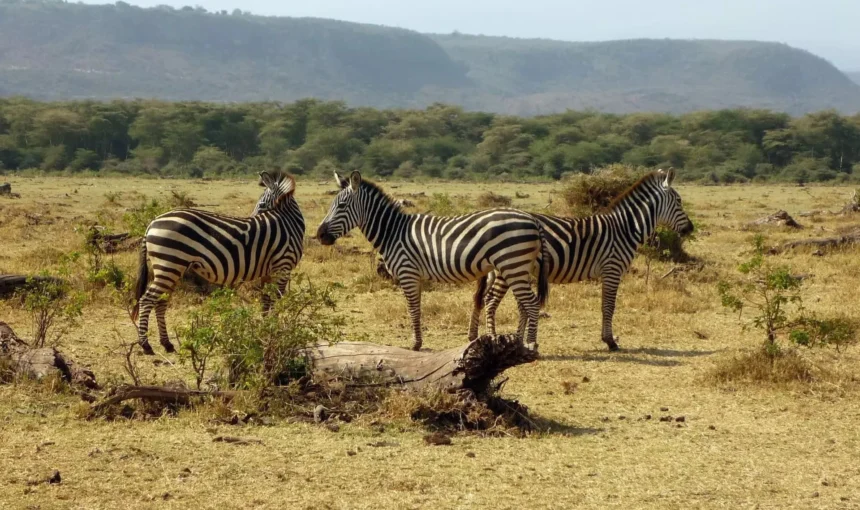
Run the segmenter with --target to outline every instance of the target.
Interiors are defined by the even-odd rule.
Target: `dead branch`
[[[765,225],[783,226],[798,229],[804,228],[799,224],[784,210],[780,210],[775,213],[746,224],[746,228],[755,227]]]
[[[769,252],[771,254],[778,254],[783,252],[801,247],[814,247],[820,249],[827,249],[860,243],[860,230],[855,231],[838,237],[824,238],[816,238],[793,241],[786,243],[779,247],[772,248]]]
[[[201,397],[216,397],[229,400],[234,398],[239,392],[209,391],[192,390],[183,388],[174,388],[159,386],[144,386],[122,385],[112,395],[94,404],[91,408],[91,412],[97,413],[113,405],[127,400],[138,399],[171,403],[182,405],[188,404],[192,398]]]

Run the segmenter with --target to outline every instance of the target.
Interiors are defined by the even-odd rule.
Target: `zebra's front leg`
[[[613,272],[613,273],[604,274],[602,278],[602,332],[601,337],[603,342],[606,343],[610,351],[617,351],[619,348],[617,342],[618,338],[613,336],[612,324],[616,303],[618,286],[620,285],[621,275]]]
[[[291,280],[291,273],[284,273],[279,275],[276,281],[277,293],[276,299],[280,299],[288,292]],[[265,285],[269,283],[271,279],[264,279],[264,285],[262,299],[263,314],[266,315],[270,313],[274,302],[273,296],[265,290]]]
[[[496,336],[496,313],[499,306],[509,287],[503,278],[497,275],[495,281],[490,291],[486,304],[486,324],[489,334]],[[521,315],[524,311],[520,309]],[[524,331],[519,334],[524,334]],[[519,301],[518,306],[519,309]]]
[[[167,353],[173,353],[176,351],[174,345],[170,342],[166,323],[166,311],[168,303],[166,299],[159,299],[155,307],[160,343]]]
[[[481,294],[485,289],[483,283],[478,282],[473,301],[473,308],[469,326],[468,341],[471,342],[477,339],[479,326],[480,316],[483,309],[484,302],[484,298]]]
[[[401,287],[406,298],[413,331],[413,350],[418,352],[421,348],[423,343],[421,327],[421,287],[420,280],[411,278],[409,279],[401,279]]]

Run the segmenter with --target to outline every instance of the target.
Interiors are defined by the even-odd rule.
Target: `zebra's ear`
[[[349,184],[350,188],[354,191],[358,190],[361,183],[361,176],[359,171],[353,171],[350,176],[349,180]]]
[[[264,171],[259,174],[260,178],[260,182],[261,186],[264,186],[268,188],[272,189],[276,187],[276,183],[272,177],[269,173]]]
[[[660,172],[665,174],[665,179],[663,183],[664,188],[668,189],[671,188],[672,183],[675,177],[675,172],[674,168],[669,167],[668,171],[664,171],[660,170]]]
[[[282,180],[280,185],[281,191],[280,195],[276,199],[274,203],[276,206],[281,204],[283,201],[292,196],[295,190],[295,180],[291,175],[286,175]]]
[[[342,189],[346,188],[349,184],[347,180],[343,179],[335,170],[334,174],[338,187]]]

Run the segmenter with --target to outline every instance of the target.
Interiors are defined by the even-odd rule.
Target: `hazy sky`
[[[424,32],[447,33],[457,29],[462,33],[584,41],[638,38],[689,38],[746,39],[784,42],[816,53],[844,69],[860,69],[860,0],[493,0],[302,0],[199,0],[195,2],[178,0],[125,0],[129,3],[144,6],[166,4],[174,6],[199,5],[211,11],[240,9],[263,15],[318,17],[402,27]],[[88,3],[113,3],[97,0],[84,0]]]

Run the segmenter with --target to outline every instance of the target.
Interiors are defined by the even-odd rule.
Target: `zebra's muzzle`
[[[320,227],[317,233],[317,238],[321,244],[326,246],[333,245],[337,239],[332,235],[324,228]]]

